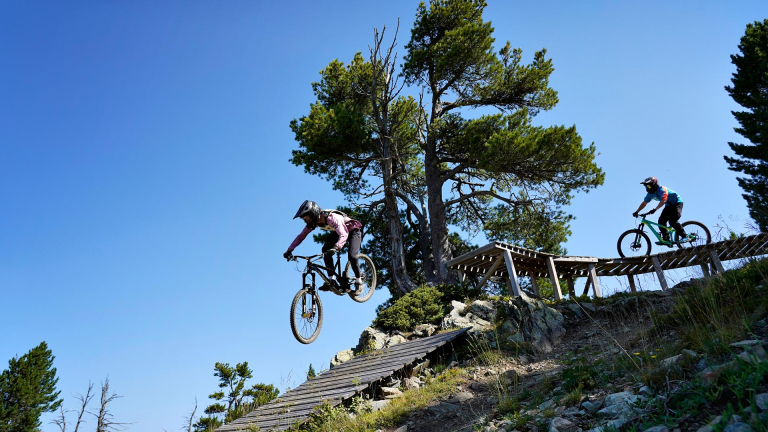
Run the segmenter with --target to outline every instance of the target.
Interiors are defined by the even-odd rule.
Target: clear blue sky
[[[319,370],[337,351],[352,346],[386,295],[379,292],[367,305],[325,295],[326,318],[320,338],[308,347],[295,342],[288,326],[288,308],[301,276],[280,256],[302,225],[290,219],[303,199],[315,199],[325,208],[343,204],[340,195],[287,161],[295,144],[288,122],[306,113],[313,98],[310,86],[322,68],[335,58],[346,61],[371,43],[373,27],[401,25],[401,49],[409,37],[417,2],[281,2],[35,2],[10,0],[0,6],[0,364],[46,340],[54,352],[66,407],[73,407],[71,393],[84,391],[89,380],[99,383],[108,375],[114,390],[125,397],[114,403],[115,420],[133,423],[133,431],[177,430],[197,397],[202,409],[216,386],[213,363],[249,361],[259,382],[298,385],[310,362]],[[498,47],[507,39],[530,60],[534,50],[546,47],[556,69],[550,84],[559,91],[560,105],[536,119],[541,124],[576,124],[585,142],[595,142],[606,177],[605,186],[576,198],[569,210],[577,217],[567,249],[577,255],[615,256],[615,238],[634,223],[630,215],[644,196],[638,182],[651,174],[684,196],[684,218],[715,225],[718,217],[748,217],[734,174],[726,170],[727,141],[740,141],[730,110],[737,108],[723,89],[734,70],[729,60],[747,23],[768,17],[765,1],[715,2],[543,2],[491,1],[485,16],[493,22]],[[298,250],[307,253],[318,248],[308,242]]]

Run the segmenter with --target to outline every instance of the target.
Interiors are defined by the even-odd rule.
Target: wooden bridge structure
[[[550,278],[556,299],[561,300],[563,296],[560,286],[560,279],[566,280],[570,296],[575,296],[574,277],[587,277],[587,283],[582,294],[587,294],[591,286],[595,297],[600,297],[601,293],[597,277],[603,276],[627,276],[631,291],[636,291],[634,276],[647,273],[655,273],[663,290],[668,290],[668,284],[663,271],[686,267],[699,266],[706,277],[724,272],[722,261],[746,258],[768,254],[768,232],[755,235],[650,255],[628,258],[601,258],[581,256],[562,256],[545,253],[501,242],[492,243],[455,258],[447,263],[448,267],[457,270],[462,280],[469,276],[479,280],[475,287],[480,288],[492,277],[500,278],[508,283],[510,295],[518,296],[522,294],[518,277],[530,277],[533,292],[538,295],[537,278]]]
[[[369,389],[394,374],[409,370],[418,361],[456,339],[466,334],[469,328],[462,329],[402,343],[367,354],[355,357],[305,382],[298,387],[288,391],[269,403],[262,406],[248,414],[216,429],[217,432],[245,431],[254,430],[265,431],[284,431],[306,421],[315,409],[325,404],[335,406],[340,404],[345,400]]]

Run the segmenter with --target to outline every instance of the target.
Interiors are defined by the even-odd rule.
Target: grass
[[[322,407],[309,420],[306,424],[305,430],[313,432],[362,432],[396,426],[405,421],[412,412],[426,408],[433,401],[443,399],[456,391],[457,386],[467,381],[465,371],[458,369],[448,369],[442,374],[431,380],[422,387],[404,392],[402,396],[395,398],[381,410],[373,412],[362,410],[353,419],[349,416],[346,408],[342,406],[333,407],[327,406]]]

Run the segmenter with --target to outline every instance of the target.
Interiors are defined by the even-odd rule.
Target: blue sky
[[[319,370],[338,351],[352,346],[386,295],[380,292],[366,305],[325,295],[326,319],[320,338],[310,346],[297,344],[289,331],[288,308],[301,276],[280,256],[302,225],[290,219],[303,199],[315,199],[325,208],[343,204],[340,194],[288,162],[294,142],[288,121],[307,113],[318,72],[333,59],[348,60],[371,43],[373,27],[394,29],[399,16],[401,56],[416,9],[416,2],[262,2],[3,2],[0,6],[0,240],[0,363],[46,340],[54,353],[66,406],[73,407],[71,395],[108,376],[114,390],[124,397],[113,404],[116,421],[132,422],[132,431],[177,430],[197,397],[202,409],[216,386],[213,363],[249,361],[257,380],[279,386],[298,385],[310,362]],[[644,196],[639,181],[652,174],[685,198],[684,218],[715,225],[721,215],[739,232],[748,215],[733,173],[726,169],[727,141],[740,141],[730,111],[738,108],[723,89],[734,70],[730,61],[747,23],[768,16],[765,2],[547,2],[491,1],[485,16],[493,22],[498,47],[508,40],[530,60],[534,51],[545,47],[556,68],[550,84],[559,92],[560,105],[537,117],[536,123],[576,125],[585,142],[595,142],[606,185],[576,197],[569,211],[576,216],[567,248],[571,254],[612,257],[618,235],[633,225],[631,214]],[[318,248],[307,242],[298,252],[309,252]]]

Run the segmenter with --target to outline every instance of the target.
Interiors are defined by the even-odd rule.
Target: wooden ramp
[[[594,296],[601,297],[597,276],[627,276],[631,290],[635,289],[634,275],[655,272],[664,291],[668,287],[663,271],[692,266],[699,266],[706,277],[723,271],[722,261],[746,258],[768,254],[768,232],[755,235],[651,255],[629,258],[602,258],[579,256],[561,256],[545,253],[500,242],[494,242],[453,259],[447,263],[448,267],[458,271],[462,280],[468,275],[479,278],[478,287],[482,286],[490,277],[500,277],[508,283],[511,295],[521,295],[518,276],[527,276],[531,278],[533,291],[538,294],[536,279],[544,277],[551,279],[555,294],[558,300],[563,298],[560,288],[560,279],[567,281],[569,293],[574,296],[573,277],[588,277],[584,295],[592,285]]]
[[[402,343],[361,356],[356,357],[320,375],[285,393],[278,398],[243,417],[217,429],[217,431],[245,431],[250,427],[256,428],[260,431],[282,431],[288,429],[293,425],[305,421],[316,407],[326,403],[334,406],[364,390],[378,381],[388,377],[410,366],[416,361],[466,333],[468,328]]]

